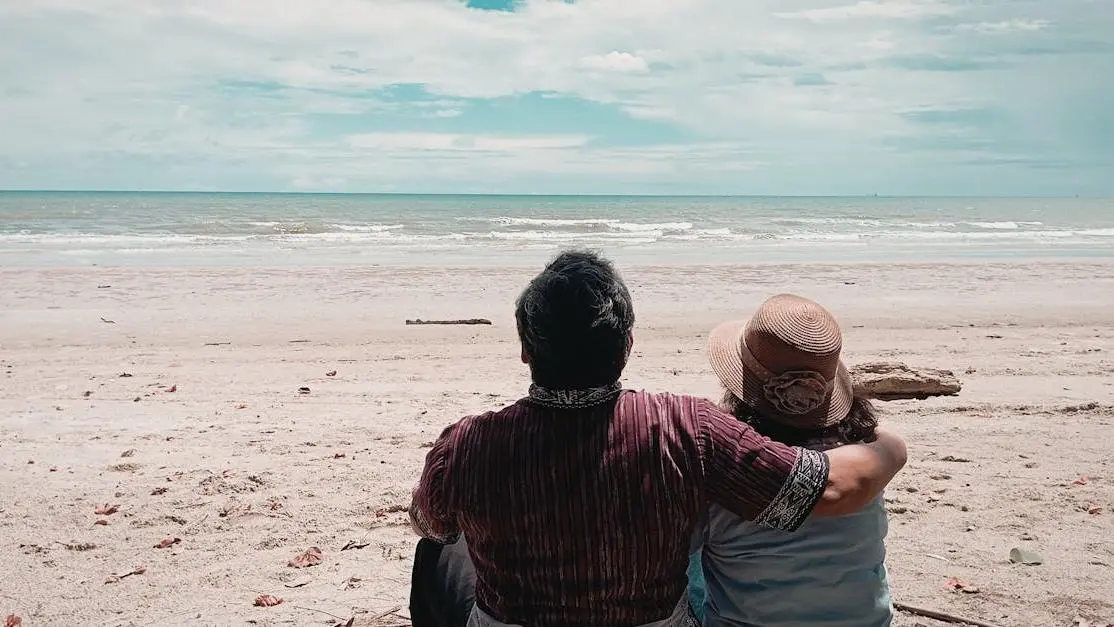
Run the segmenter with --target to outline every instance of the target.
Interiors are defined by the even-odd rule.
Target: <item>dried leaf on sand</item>
[[[969,594],[975,594],[980,592],[979,588],[963,580],[954,577],[947,580],[946,587],[953,592],[961,592]]]
[[[271,607],[279,605],[283,602],[283,598],[265,594],[257,597],[254,601],[254,606],[261,607]]]
[[[176,537],[168,537],[163,539],[161,542],[153,547],[159,549],[164,549],[169,548],[181,542],[181,539]]]
[[[119,507],[115,505],[105,504],[95,509],[94,513],[98,515],[111,515],[118,512]]]
[[[22,627],[22,619],[18,616],[13,614],[9,614],[5,620],[4,627]]]
[[[323,555],[321,550],[317,547],[312,547],[291,560],[287,565],[294,568],[304,568],[314,566],[320,564],[323,560]]]

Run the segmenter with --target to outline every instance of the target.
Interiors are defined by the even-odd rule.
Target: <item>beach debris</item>
[[[907,399],[924,399],[935,396],[955,396],[961,391],[962,385],[953,372],[947,370],[927,369],[915,369],[899,362],[872,362],[855,366],[850,372],[855,394],[869,398],[885,401]]]
[[[133,402],[139,402],[141,401],[141,397],[138,396],[133,399]]]
[[[116,321],[107,319],[104,317],[100,317],[100,319],[103,323],[110,324],[116,324]]]
[[[231,342],[209,342],[204,344],[204,346],[220,346],[231,345]]]
[[[259,607],[272,607],[283,603],[283,598],[267,594],[263,594],[258,596],[254,601],[254,606]]]
[[[107,584],[117,583],[122,580],[131,576],[146,574],[146,568],[141,566],[127,573],[119,575],[112,575],[104,582]]]
[[[1093,503],[1090,503],[1080,506],[1080,510],[1085,512],[1090,515],[1098,515],[1102,513],[1104,509],[1100,505]]]
[[[305,568],[319,565],[323,560],[323,555],[321,550],[317,547],[311,547],[288,562],[288,566],[295,568]]]
[[[162,495],[168,492],[170,488],[162,487],[157,487],[152,490],[151,495],[154,496]]]
[[[105,289],[113,287],[109,284],[102,284],[97,286],[98,289]]]
[[[137,453],[137,449],[127,449],[121,453],[120,458],[128,458],[132,457]]]
[[[897,602],[892,602],[894,609],[906,613],[933,619],[943,622],[953,624],[968,625],[976,627],[999,627],[997,624],[991,623],[968,617],[952,614],[946,612],[913,606]]]
[[[110,525],[108,521],[104,519],[99,519],[94,522],[94,525],[101,526],[105,526]]]
[[[174,393],[178,390],[177,389],[176,383],[175,385],[171,385],[166,391],[168,393]]]
[[[89,398],[92,394],[92,391],[87,390],[85,391],[84,391],[82,396],[85,398]]]
[[[252,507],[250,503],[240,503],[235,501],[231,501],[219,509],[218,516],[222,518],[226,518],[236,516],[245,516],[251,513]]]
[[[5,617],[4,627],[22,627],[22,618],[14,614],[10,614]]]
[[[122,463],[108,466],[106,470],[113,472],[134,472],[140,469],[142,467],[138,464],[134,463]]]
[[[181,542],[181,539],[176,537],[167,537],[162,540],[156,545],[153,547],[157,549],[162,549],[169,548]]]
[[[967,458],[952,456],[953,455],[948,455],[941,458],[941,461],[945,462],[958,463],[969,463],[972,461]]]
[[[1043,560],[1041,556],[1035,552],[1018,547],[1016,547],[1010,550],[1010,562],[1026,565],[1039,565],[1043,564]]]
[[[1075,485],[1080,485],[1080,486],[1089,484],[1088,483],[1088,478],[1085,476],[1080,476],[1079,478],[1073,481],[1074,486]]]
[[[72,544],[70,543],[56,542],[68,550],[78,552],[84,552],[96,549],[98,545],[91,543],[76,543]]]
[[[945,587],[954,592],[960,592],[968,594],[976,594],[980,592],[979,588],[963,580],[952,577],[947,580]]]
[[[342,551],[353,550],[358,550],[363,549],[371,545],[369,542],[357,541],[353,541],[349,540],[340,550]]]
[[[346,458],[346,453],[340,452],[333,454],[333,459],[339,459]]]
[[[118,375],[118,378],[132,378],[134,375],[130,373],[126,372],[122,372],[122,373]]]
[[[327,377],[334,377],[338,374],[336,370],[332,370],[325,373],[326,378]]]
[[[307,395],[311,393],[311,389],[309,387],[303,386],[298,389],[298,393],[303,395]]]
[[[417,319],[404,321],[406,325],[492,325],[491,321],[487,319],[477,318],[471,319],[437,320],[427,320]]]
[[[374,623],[395,613],[399,612],[405,608],[401,605],[396,605],[387,610],[380,612],[377,614],[370,617],[369,622]],[[344,626],[349,627],[354,623],[354,617]]]
[[[283,585],[287,588],[292,589],[303,587],[307,585],[314,580],[310,577],[304,577],[291,582],[286,583]]]
[[[234,408],[237,410],[242,410],[248,408],[247,404],[242,403],[238,403]]]
[[[363,581],[360,577],[352,576],[345,581],[345,588],[349,590],[359,588]]]
[[[94,513],[98,515],[111,515],[119,511],[119,506],[115,505],[110,505],[106,503],[95,509]]]

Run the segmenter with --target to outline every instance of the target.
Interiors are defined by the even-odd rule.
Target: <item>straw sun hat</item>
[[[817,429],[835,425],[846,418],[852,406],[853,394],[849,373],[840,360],[842,341],[840,328],[831,313],[813,301],[795,295],[783,294],[768,299],[750,319],[727,322],[713,330],[709,338],[709,360],[714,371],[724,385],[737,397],[764,417],[788,426],[803,429]]]

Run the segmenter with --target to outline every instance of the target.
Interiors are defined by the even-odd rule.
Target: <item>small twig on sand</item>
[[[305,607],[301,606],[291,605],[290,607],[303,610],[317,612],[331,617],[337,620],[343,621],[348,620],[342,617],[323,610],[312,608]]]
[[[209,342],[204,344],[204,346],[216,346],[231,345],[231,342]]]
[[[901,603],[894,602],[893,606],[896,610],[945,622],[955,624],[965,624],[977,627],[999,627],[999,625],[971,618],[963,617],[939,611],[912,606]]]
[[[369,621],[374,623],[374,622],[391,615],[403,609],[404,605],[397,605],[388,610],[375,615],[370,618]]]
[[[489,325],[493,324],[490,320],[477,318],[475,319],[438,320],[426,320],[418,319],[405,321],[405,325]]]

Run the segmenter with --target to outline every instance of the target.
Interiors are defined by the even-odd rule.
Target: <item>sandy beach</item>
[[[0,269],[0,553],[0,616],[21,615],[24,625],[272,625],[405,624],[406,611],[375,617],[407,602],[414,539],[405,512],[429,442],[455,419],[519,399],[528,383],[513,327],[513,298],[537,268],[370,268],[275,269]],[[888,562],[895,600],[1009,626],[1071,626],[1077,616],[1104,626],[1114,617],[1114,261],[988,262],[947,264],[623,267],[639,316],[635,352],[624,382],[629,387],[719,396],[704,354],[704,334],[719,321],[748,314],[764,297],[783,291],[799,292],[828,306],[844,325],[847,363],[885,360],[955,371],[965,385],[959,397],[882,404],[883,423],[907,437],[911,461],[887,492],[891,513]],[[403,325],[406,318],[490,318],[491,327],[423,327]],[[321,564],[298,570],[287,562],[312,546],[321,548]],[[1043,565],[1009,563],[1014,546],[1038,552]],[[896,626],[944,625],[928,618],[899,614]],[[284,598],[276,607],[253,607],[262,593]],[[949,578],[963,580],[965,592],[948,588]]]

